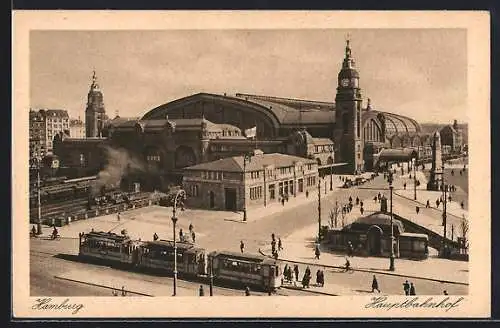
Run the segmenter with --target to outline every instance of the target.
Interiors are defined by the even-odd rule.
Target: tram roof
[[[143,241],[144,245],[149,246],[167,248],[173,248],[174,246],[174,242],[170,240],[159,240],[157,241]],[[194,244],[183,242],[176,242],[176,245],[178,249],[186,249],[184,250],[191,249],[195,249]]]
[[[229,258],[232,258],[240,260],[241,260],[265,261],[266,257],[261,255],[255,254],[244,254],[236,252],[226,251],[215,251],[211,254],[225,256]]]
[[[130,239],[128,236],[119,235],[111,232],[105,232],[102,231],[98,232],[91,232],[87,234],[87,238],[101,239],[105,239],[110,240],[122,242],[126,241]]]

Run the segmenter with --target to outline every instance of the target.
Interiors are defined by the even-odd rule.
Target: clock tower
[[[87,96],[87,104],[86,106],[85,117],[86,137],[101,137],[102,133],[103,126],[107,118],[105,111],[105,108],[103,100],[103,95],[98,83],[95,71],[93,72],[92,83],[90,89]]]
[[[361,123],[362,116],[361,102],[362,104],[361,91],[359,87],[359,74],[355,68],[355,62],[352,56],[349,40],[346,41],[345,56],[343,61],[342,68],[338,75],[338,82],[337,91],[335,99],[335,126],[333,134],[336,150],[336,158],[338,158],[338,162],[348,163],[348,173],[354,173],[362,171],[364,166],[363,155],[363,141]]]

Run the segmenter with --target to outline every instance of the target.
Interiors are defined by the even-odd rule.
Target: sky
[[[359,74],[364,104],[369,97],[373,108],[411,117],[422,123],[427,122],[449,123],[456,119],[460,122],[467,121],[467,50],[466,29],[299,29],[295,30],[192,30],[132,31],[31,31],[30,36],[30,108],[55,108],[68,110],[71,118],[83,117],[93,69],[103,92],[107,116],[135,117],[143,115],[156,106],[200,92],[223,94],[245,93],[334,102],[338,75],[344,57],[345,41],[349,36],[353,55]]]

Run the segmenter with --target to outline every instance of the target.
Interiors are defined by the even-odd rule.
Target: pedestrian
[[[349,203],[352,203],[352,199],[353,200],[351,196],[349,198]]]
[[[156,241],[157,241],[159,237],[158,236],[156,233],[156,231],[153,236],[153,240]]]
[[[275,234],[273,233],[272,232],[271,237],[272,241],[275,241]]]
[[[454,176],[454,170],[452,169],[451,171],[451,175]]]
[[[412,295],[416,295],[415,287],[414,286],[413,282],[411,282],[410,285],[409,295],[414,296]]]
[[[276,241],[274,240],[272,240],[271,245],[272,248],[271,251],[272,249],[272,253],[273,255],[276,251]]]
[[[122,296],[126,296],[126,291],[124,287],[125,286],[122,286],[121,293]]]
[[[319,245],[316,245],[315,254],[315,259],[318,259],[319,261],[320,256],[320,252]]]
[[[377,200],[377,196],[374,196],[373,201],[374,199],[375,204],[376,203],[378,199]]]
[[[181,228],[179,231],[179,240],[182,241],[183,239],[183,231]]]
[[[279,251],[283,250],[282,243],[281,239],[279,237],[278,240],[278,249]]]
[[[244,248],[245,246],[243,241],[240,241],[240,249],[242,254],[244,252]]]
[[[295,281],[298,281],[299,277],[299,270],[298,265],[294,265],[294,271],[295,277]]]
[[[360,201],[360,206],[363,207],[364,205],[363,201]]]
[[[356,197],[356,205],[359,205],[360,199],[359,201],[359,197]]]
[[[195,238],[196,236],[194,231],[193,230],[191,234],[193,243],[195,243]]]
[[[420,210],[418,205],[417,207],[416,205],[416,214],[419,214],[419,210]]]
[[[448,293],[445,289],[443,292],[443,295],[448,295]]]
[[[34,237],[36,234],[36,230],[35,225],[33,225],[31,231],[31,233]]]
[[[448,197],[448,201],[451,202],[452,201],[452,197],[450,194]]]
[[[192,232],[194,228],[191,222],[189,226],[189,231]]]
[[[282,206],[284,206],[285,202],[285,200],[286,199],[282,198],[281,199]]]
[[[426,203],[426,208],[430,208],[430,202],[428,199]]]
[[[120,213],[119,211],[117,214],[117,221],[120,221],[121,218]]]
[[[372,286],[372,293],[376,290],[377,290],[379,294],[380,293],[379,286],[378,287],[378,282],[375,275],[373,275]]]
[[[364,212],[364,208],[362,207],[360,207],[360,213],[362,216]]]
[[[354,256],[353,255],[353,246],[351,241],[348,241],[347,250],[349,258],[350,257]]]
[[[462,209],[464,209],[464,201],[460,201],[462,202],[460,204]]]
[[[380,202],[381,197],[381,193],[379,192],[377,196],[377,197]]]
[[[200,285],[199,290],[199,296],[204,296],[204,292],[203,285]]]
[[[462,170],[460,170],[460,176],[462,176]]]
[[[310,197],[309,196],[309,190],[306,190],[306,198]]]
[[[321,287],[324,287],[324,271],[322,270],[320,270],[320,283]]]
[[[250,293],[250,289],[247,285],[245,288],[245,296],[250,296],[251,294]]]
[[[305,270],[305,277],[306,275],[309,279],[311,276],[311,271],[308,265]]]
[[[286,203],[287,202],[289,201],[289,197],[287,193],[285,196]]]
[[[288,264],[285,264],[285,266],[283,270],[283,276],[285,277],[285,281],[288,281],[288,268],[289,270]]]
[[[405,295],[409,295],[410,291],[410,285],[407,279],[404,284],[403,282],[403,287],[405,294]]]
[[[438,209],[440,202],[440,201],[438,198],[436,201],[436,206]]]
[[[321,271],[319,268],[316,273],[316,284],[317,286],[321,286]]]
[[[403,185],[404,189],[405,191],[406,189],[406,181]]]

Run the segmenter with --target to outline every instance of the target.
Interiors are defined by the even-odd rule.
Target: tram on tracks
[[[180,275],[190,279],[194,278],[208,281],[211,275],[215,283],[229,283],[252,287],[264,290],[275,290],[281,287],[282,277],[281,261],[259,255],[243,254],[225,251],[215,251],[208,254],[206,250],[187,242],[177,242],[177,270]],[[100,260],[105,264],[119,264],[124,265],[130,269],[151,270],[169,273],[174,272],[174,242],[168,240],[150,241],[132,240],[128,236],[107,232],[91,232],[86,234],[80,234],[79,247],[79,256],[86,259]]]

